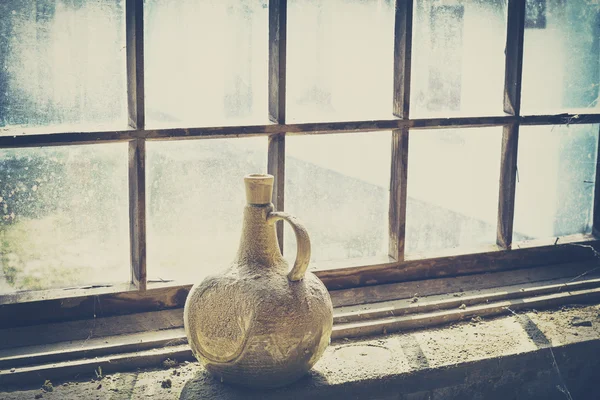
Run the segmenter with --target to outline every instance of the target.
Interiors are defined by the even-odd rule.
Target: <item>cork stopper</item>
[[[273,175],[265,174],[251,174],[244,177],[247,203],[258,205],[271,203],[272,197],[274,179]]]

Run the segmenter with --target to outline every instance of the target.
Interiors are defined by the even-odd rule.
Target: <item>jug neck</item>
[[[287,273],[286,264],[281,254],[276,233],[275,226],[267,223],[267,215],[274,210],[273,203],[259,205],[253,204],[247,204],[244,209],[244,215],[241,238],[236,260],[239,268],[257,271],[263,271],[267,268],[276,270],[282,269],[278,272]]]

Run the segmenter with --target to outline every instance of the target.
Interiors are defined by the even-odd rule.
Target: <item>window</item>
[[[182,305],[188,285],[228,264],[237,245],[243,203],[242,178],[247,173],[267,171],[275,176],[274,204],[304,220],[313,239],[313,268],[330,289],[555,263],[593,257],[590,251],[567,243],[595,244],[599,218],[598,154],[600,66],[600,7],[595,1],[521,0],[226,0],[118,0],[110,3],[84,0],[11,0],[0,3],[0,302],[7,307],[24,302],[102,295],[125,302],[136,310]],[[284,255],[294,254],[294,236],[278,227]],[[125,306],[117,300],[104,311]]]

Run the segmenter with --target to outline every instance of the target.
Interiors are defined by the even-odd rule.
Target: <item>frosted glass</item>
[[[268,122],[268,0],[146,0],[145,5],[145,52],[146,112],[147,124],[152,127],[245,125]]]
[[[591,233],[595,174],[596,168],[599,125],[572,125],[568,126],[524,126],[520,128],[518,156],[518,177],[516,189],[514,232],[524,239],[547,238],[579,233]]]
[[[23,128],[50,126],[63,131],[80,129],[91,130],[106,129],[110,127],[123,128],[127,127],[126,114],[125,16],[123,0],[112,1],[52,0],[1,0],[0,5],[0,127]]]
[[[415,0],[413,20],[413,35],[411,80],[411,113],[414,118],[437,114],[448,115],[503,115],[503,97],[506,33],[506,18],[507,10],[506,1],[470,0],[449,3],[435,0]]]
[[[287,117],[289,121],[323,121],[392,118],[394,10],[394,0],[363,1],[359,0],[289,0],[288,4],[287,59]]]
[[[390,132],[379,132],[292,137],[286,137],[286,177],[285,210],[304,222],[311,238],[313,262],[387,256],[388,248],[388,222],[391,140]],[[296,250],[294,233],[286,226],[284,254],[293,261]]]
[[[458,248],[473,248],[485,244],[492,244],[496,242],[496,225],[498,201],[502,127],[453,130],[449,129],[428,131],[414,130],[410,132],[408,173],[406,239],[406,254],[411,255],[437,253]]]
[[[245,197],[243,176],[253,173],[266,173],[267,153],[267,139],[263,137],[236,139],[210,139],[147,143],[147,205],[148,279],[153,280],[175,280],[193,283],[206,276],[220,271],[233,260],[239,243]]]
[[[572,109],[596,109],[600,106],[598,101],[600,82],[600,4],[596,1],[587,0],[571,1],[552,1],[528,0],[529,11],[525,29],[524,44],[522,94],[522,113],[531,114],[550,114]]]
[[[71,287],[76,285],[127,282],[130,278],[127,170],[127,144],[104,144],[98,145],[0,150],[0,294],[20,290],[30,290]]]

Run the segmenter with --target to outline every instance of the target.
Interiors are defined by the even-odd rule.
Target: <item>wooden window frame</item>
[[[496,116],[410,119],[410,98],[413,7],[415,0],[395,0],[393,119],[287,124],[286,119],[286,50],[287,0],[269,0],[269,125],[158,129],[147,129],[145,125],[144,104],[144,0],[126,0],[126,42],[128,115],[129,127],[125,130],[97,132],[45,132],[43,128],[32,134],[15,131],[0,136],[0,148],[13,148],[121,142],[129,142],[129,192],[131,263],[131,283],[127,284],[15,293],[0,296],[0,320],[14,326],[95,316],[130,313],[183,306],[191,285],[148,281],[146,270],[146,244],[145,145],[147,141],[268,136],[268,172],[275,176],[274,205],[279,210],[284,210],[285,162],[285,141],[287,135],[322,134],[357,132],[392,131],[392,147],[389,216],[389,256],[383,260],[348,260],[336,267],[314,271],[330,290],[343,289],[370,285],[490,272],[571,262],[592,260],[598,254],[593,250],[600,247],[600,182],[596,178],[593,211],[593,233],[532,242],[515,247],[512,243],[519,127],[525,125],[586,124],[600,123],[600,113],[581,114],[521,115],[520,106],[525,14],[525,2],[521,0],[508,0],[504,97],[504,115]],[[406,197],[409,134],[418,134],[420,129],[503,127],[496,245],[472,254],[460,253],[424,259],[410,259],[405,256]],[[283,229],[278,225],[277,232],[281,247],[283,243]],[[597,163],[596,176],[600,176],[600,164]]]

